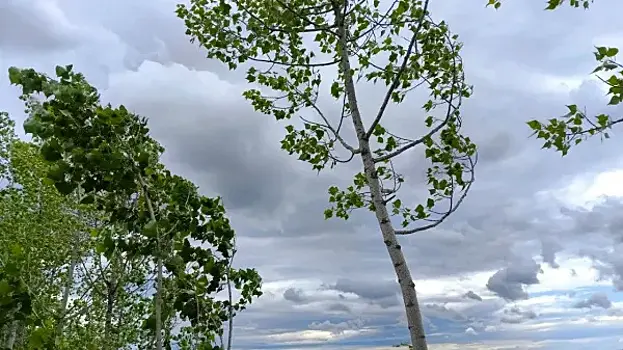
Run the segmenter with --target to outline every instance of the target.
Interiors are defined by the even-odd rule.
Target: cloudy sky
[[[475,94],[463,108],[465,131],[480,147],[480,161],[474,190],[454,217],[439,228],[403,239],[403,248],[415,278],[433,349],[618,349],[623,347],[623,295],[616,290],[623,290],[623,174],[622,137],[615,136],[603,144],[596,140],[582,145],[565,158],[539,149],[541,145],[530,137],[525,120],[564,114],[564,104],[576,103],[597,114],[608,110],[603,89],[588,75],[594,66],[593,45],[623,46],[623,28],[619,23],[623,3],[598,1],[589,12],[567,9],[544,13],[544,1],[509,1],[497,12],[476,1],[433,1],[434,18],[445,19],[465,43],[463,55],[468,81],[475,86]],[[222,194],[239,236],[239,265],[256,267],[263,276],[265,295],[237,319],[236,344],[239,349],[380,349],[408,340],[394,275],[373,217],[367,212],[356,213],[348,222],[322,220],[322,213],[327,204],[326,187],[351,181],[352,167],[317,174],[279,149],[283,125],[252,111],[240,95],[246,87],[242,73],[232,73],[187,42],[182,23],[174,14],[176,0],[1,0],[0,5],[0,67],[3,73],[12,65],[52,72],[56,64],[72,64],[101,90],[104,101],[124,105],[149,118],[154,136],[167,147],[165,161],[173,170],[195,181],[206,194]],[[15,87],[10,87],[5,72],[0,77],[0,106],[21,123],[24,118]],[[364,99],[364,114],[373,107],[378,95],[371,91]],[[415,117],[396,108],[396,119],[407,123]],[[414,165],[407,170],[419,175],[423,170]]]

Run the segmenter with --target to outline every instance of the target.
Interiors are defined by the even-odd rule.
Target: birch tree
[[[462,100],[470,96],[472,88],[465,83],[460,52],[461,44],[445,22],[433,20],[428,1],[397,0],[382,4],[377,0],[191,0],[189,5],[178,4],[177,14],[185,23],[188,35],[206,50],[209,58],[220,60],[230,69],[246,69],[246,80],[255,86],[244,92],[244,96],[258,112],[272,116],[279,121],[290,121],[285,127],[286,135],[280,144],[285,151],[308,163],[317,171],[359,158],[361,171],[354,176],[352,185],[342,189],[333,186],[328,189],[331,206],[325,210],[325,218],[337,217],[347,219],[353,209],[367,208],[374,214],[398,280],[404,302],[411,342],[417,350],[428,349],[414,282],[397,237],[417,233],[436,227],[458,208],[473,183],[476,148],[469,138],[460,133],[462,121],[460,111]],[[395,160],[419,149],[425,154],[430,166],[427,171],[428,197],[420,201],[401,199],[399,191],[406,177],[395,166]],[[424,133],[394,128],[399,121],[389,122],[389,106],[401,104],[413,89],[427,89],[430,97],[417,112],[410,110],[403,112],[421,120]],[[375,110],[362,110],[357,88],[361,81],[385,86]],[[330,115],[320,102],[328,92],[342,107],[339,115]]]

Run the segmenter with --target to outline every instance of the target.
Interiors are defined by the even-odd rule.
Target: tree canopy
[[[7,183],[1,190],[0,219],[0,297],[2,346],[11,349],[123,349],[138,348],[221,349],[232,345],[223,340],[225,324],[261,294],[261,280],[255,269],[234,269],[231,264],[236,251],[235,237],[221,199],[203,196],[192,182],[170,172],[159,160],[164,148],[150,137],[146,119],[132,113],[122,106],[101,105],[98,91],[70,66],[56,67],[56,79],[30,69],[9,68],[10,81],[21,88],[28,116],[23,129],[34,137],[31,143],[15,138],[13,123],[4,112],[0,124],[2,179]],[[240,298],[232,298],[231,289],[239,290]],[[214,298],[220,292],[229,292],[229,297]]]

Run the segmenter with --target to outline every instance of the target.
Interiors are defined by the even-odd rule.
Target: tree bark
[[[18,325],[18,321],[13,321],[8,328],[7,333],[9,333],[5,336],[7,336],[6,343],[5,345],[6,349],[12,349],[14,348],[17,337]]]
[[[162,249],[160,233],[156,226],[156,234],[157,254],[156,258],[157,278],[157,288],[155,298],[155,333],[156,331],[155,346],[156,350],[162,350],[163,343],[162,328],[162,300],[163,278],[163,272]],[[154,208],[148,193],[148,189],[147,185],[140,174],[138,176],[148,208],[151,220],[156,221]]]
[[[111,282],[111,283],[107,285],[107,303],[105,319],[104,339],[106,343],[105,349],[112,349],[114,343],[111,336],[112,334],[112,322],[114,307],[116,288],[115,282]]]
[[[74,274],[77,263],[78,257],[78,251],[79,245],[78,238],[78,234],[76,234],[76,240],[73,244],[72,251],[70,266],[68,267],[67,278],[64,288],[56,330],[55,336],[57,340],[62,336],[64,330],[64,326],[65,322],[69,299],[69,295],[73,286],[74,282]]]
[[[428,350],[422,318],[414,282],[407,264],[382,196],[380,182],[369,143],[358,106],[353,78],[351,72],[347,43],[347,26],[341,13],[338,9],[335,13],[338,23],[340,66],[344,79],[346,96],[351,110],[351,116],[359,144],[360,154],[375,213],[383,239],[395,271],[402,294],[405,307],[407,321],[412,345],[414,350]],[[346,0],[343,5],[346,6]]]
[[[230,274],[232,269],[233,261],[237,250],[234,250],[230,259],[226,276],[227,289],[228,293],[228,299],[229,303],[228,308],[228,335],[227,346],[226,350],[232,350],[233,326],[233,317],[234,311],[232,301],[233,303],[232,288],[232,282],[230,278]]]

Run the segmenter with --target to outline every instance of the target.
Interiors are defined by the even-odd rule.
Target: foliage
[[[182,334],[192,334],[193,349],[220,349],[214,346],[223,333],[223,323],[261,294],[259,274],[253,269],[233,269],[230,263],[235,250],[234,235],[221,200],[200,195],[196,186],[182,177],[171,174],[159,160],[164,149],[150,137],[146,119],[131,113],[123,106],[100,105],[98,91],[70,66],[56,68],[57,80],[30,69],[9,68],[10,82],[20,86],[29,117],[24,123],[25,132],[33,135],[34,145],[28,145],[45,166],[37,178],[61,201],[74,201],[75,206],[60,210],[81,223],[81,229],[63,223],[46,238],[65,248],[65,261],[56,265],[65,266],[66,290],[80,297],[56,310],[50,322],[53,332],[42,344],[60,349],[169,348],[183,336],[172,329],[177,322],[188,322]],[[213,296],[226,288],[231,277],[242,294],[239,300],[216,300]],[[66,293],[57,290],[47,294],[54,298]],[[26,311],[25,316],[43,322],[40,317]],[[60,233],[68,237],[66,241],[58,240]],[[14,256],[9,259],[13,264],[19,260]],[[13,304],[17,295],[7,298]],[[26,280],[23,288],[32,287]],[[34,297],[27,289],[25,296]],[[45,229],[50,229],[49,223],[44,223]],[[29,242],[23,244],[30,249]]]
[[[2,130],[2,149],[7,151],[2,156],[5,167],[5,185],[0,191],[0,266],[0,323],[9,327],[1,327],[6,339],[8,328],[13,327],[13,332],[20,328],[24,334],[23,338],[35,345],[46,341],[52,334],[55,317],[59,304],[57,296],[61,291],[59,287],[67,276],[61,267],[67,264],[73,231],[80,229],[80,222],[67,210],[73,205],[73,199],[60,197],[54,187],[42,181],[49,166],[39,155],[38,148],[31,144],[17,140],[13,131],[13,124],[5,113],[0,123],[5,126]]]
[[[602,114],[591,116],[577,105],[573,104],[567,106],[567,113],[561,117],[552,118],[545,122],[534,119],[527,122],[529,128],[533,130],[537,138],[543,140],[543,148],[552,148],[563,156],[567,155],[572,146],[577,145],[592,136],[599,135],[602,140],[610,138],[609,130],[615,125],[623,122],[623,117],[615,118],[607,114]],[[619,48],[611,47],[597,47],[594,53],[595,59],[599,63],[592,73],[601,81],[608,86],[609,105],[619,105],[623,100],[623,65],[617,61],[616,57],[619,52]],[[571,0],[567,2],[571,7],[588,9],[593,0]],[[546,10],[554,10],[563,5],[566,1],[562,0],[548,0]],[[502,3],[498,0],[490,0],[488,5],[492,5],[497,9]]]
[[[588,9],[590,5],[594,0],[547,0],[546,10],[553,10],[565,4],[566,3],[570,6],[576,8],[581,8]],[[487,6],[492,6],[496,9],[500,8],[503,0],[488,0]]]

